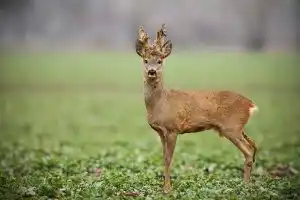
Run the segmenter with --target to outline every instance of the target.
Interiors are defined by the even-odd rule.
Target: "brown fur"
[[[176,142],[177,135],[180,134],[199,132],[212,129],[228,139],[245,155],[244,179],[247,183],[249,179],[253,163],[255,160],[256,146],[253,140],[246,136],[243,129],[251,116],[253,108],[256,108],[255,104],[250,100],[242,95],[232,91],[185,91],[169,89],[164,88],[163,79],[163,63],[159,63],[172,52],[172,44],[169,40],[165,44],[163,39],[159,35],[165,27],[164,25],[157,35],[156,42],[151,46],[147,46],[149,42],[145,43],[140,42],[136,49],[138,54],[144,59],[144,89],[145,103],[147,111],[147,119],[150,126],[159,134],[163,146],[163,150],[165,165],[165,173],[164,191],[168,193],[171,189],[170,180],[170,167]],[[148,75],[150,70],[157,72],[154,77]],[[142,41],[142,37],[140,34],[140,41]],[[148,47],[143,49],[143,45]]]

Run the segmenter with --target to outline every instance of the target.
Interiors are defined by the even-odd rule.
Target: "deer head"
[[[138,36],[139,37],[136,42],[135,46],[136,48],[136,52],[143,60],[144,69],[145,77],[149,80],[154,80],[161,77],[162,75],[162,68],[165,57],[166,58],[171,54],[172,50],[172,42],[169,40],[165,42],[166,34],[166,28],[164,23],[157,33],[153,44],[149,43],[150,38],[142,26],[139,27]]]

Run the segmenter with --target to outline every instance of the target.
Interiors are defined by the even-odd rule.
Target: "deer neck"
[[[144,97],[145,103],[147,110],[150,110],[154,108],[165,96],[165,91],[163,83],[162,77],[154,80],[149,80],[148,78],[144,78]]]

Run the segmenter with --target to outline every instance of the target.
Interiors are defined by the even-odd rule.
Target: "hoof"
[[[166,188],[165,186],[163,190],[164,194],[169,194],[171,191],[171,187],[170,186],[166,186]]]
[[[250,177],[246,176],[245,178],[244,176],[244,182],[245,184],[249,184],[250,182]]]

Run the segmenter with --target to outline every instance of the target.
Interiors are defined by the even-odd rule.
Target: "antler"
[[[155,47],[155,50],[160,54],[162,58],[165,58],[171,54],[172,48],[172,44],[171,40],[169,40],[165,42],[165,40],[167,36],[166,29],[166,25],[164,24],[163,23],[161,29],[157,32],[156,39],[154,43]]]
[[[165,42],[165,37],[167,36],[166,31],[166,25],[164,24],[163,23],[161,29],[157,32],[155,41],[154,42],[155,47],[157,51],[162,52],[163,52],[163,46]]]
[[[150,38],[145,31],[143,27],[144,26],[140,26],[138,32],[138,37],[139,37],[136,42],[136,50],[137,54],[141,56],[142,57],[144,56],[146,51],[150,48],[149,44],[149,40]]]

